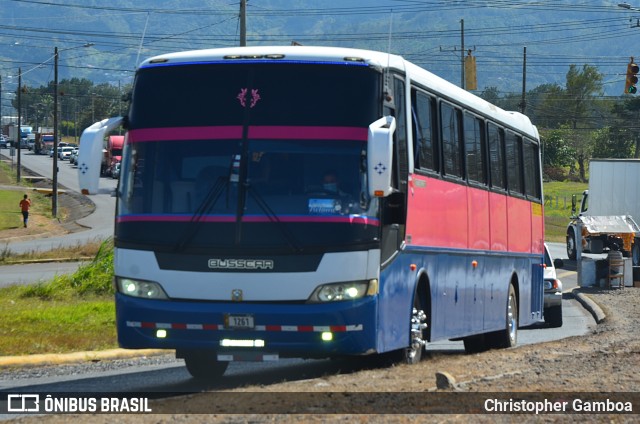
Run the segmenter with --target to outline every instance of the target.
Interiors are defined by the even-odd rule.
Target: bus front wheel
[[[426,345],[426,341],[427,317],[421,305],[417,295],[416,296],[411,316],[410,345],[404,349],[404,353],[403,362],[409,364],[415,364],[419,363]]]

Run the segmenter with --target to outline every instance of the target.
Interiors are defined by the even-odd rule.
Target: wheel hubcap
[[[423,331],[427,328],[426,319],[426,315],[423,310],[419,310],[415,308],[413,308],[411,323],[411,342],[409,355],[412,360],[424,346],[425,346],[426,342],[423,338]]]
[[[509,297],[508,312],[508,324],[509,336],[512,342],[512,344],[515,343],[517,327],[517,320],[515,312],[516,308],[515,297],[512,293]]]

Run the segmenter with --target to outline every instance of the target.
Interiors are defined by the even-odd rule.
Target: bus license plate
[[[254,319],[252,315],[237,315],[225,314],[225,329],[254,329]]]

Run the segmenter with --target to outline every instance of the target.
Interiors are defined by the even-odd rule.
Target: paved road
[[[112,195],[118,181],[110,178],[102,178],[100,182],[100,193],[90,196],[96,207],[94,213],[77,221],[85,230],[61,236],[4,242],[0,243],[2,249],[7,248],[16,253],[22,253],[34,251],[45,251],[64,246],[74,246],[96,240],[104,240],[113,235],[113,224],[115,209],[115,199]],[[75,272],[80,262],[72,263],[47,263],[4,266],[0,267],[0,287],[16,284],[34,283],[44,280],[49,280],[56,275]],[[46,155],[36,155],[28,151],[21,151],[21,165],[38,174],[51,179],[53,168],[53,160]],[[77,176],[77,167],[73,166],[67,161],[58,161],[58,181],[61,188],[79,192],[79,184]],[[0,154],[8,157],[10,151],[3,149]],[[14,163],[18,161],[14,156]]]
[[[49,281],[57,275],[69,274],[75,272],[80,264],[80,262],[53,262],[49,263],[40,263],[0,266],[0,288],[18,284],[31,284]]]
[[[89,197],[96,205],[95,212],[77,222],[88,230],[65,235],[41,239],[9,241],[7,248],[16,253],[22,253],[32,251],[44,251],[63,246],[72,246],[94,240],[103,240],[113,235],[113,222],[115,210],[115,199],[112,195],[118,181],[110,178],[101,178],[100,193]],[[22,151],[21,158],[21,165],[47,178],[51,178],[53,170],[53,160],[45,155],[36,155],[28,151]],[[60,185],[67,189],[78,192],[79,186],[77,175],[77,168],[66,161],[58,161],[58,181]],[[2,150],[1,154],[7,156],[9,150]]]

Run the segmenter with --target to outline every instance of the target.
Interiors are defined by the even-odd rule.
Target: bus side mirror
[[[393,189],[391,185],[392,159],[393,137],[396,127],[396,119],[390,115],[379,119],[371,124],[368,131],[367,158],[367,173],[369,188],[369,195],[373,197],[385,197],[392,193]]]
[[[574,193],[572,196],[572,203],[571,210],[571,214],[574,215],[576,214],[576,210],[577,202],[576,196]]]

